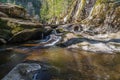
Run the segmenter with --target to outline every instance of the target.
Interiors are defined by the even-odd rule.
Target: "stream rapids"
[[[32,43],[26,43],[15,46],[16,45],[10,46],[5,46],[1,47],[0,54],[0,72],[1,70],[0,77],[3,80],[9,79],[8,78],[8,76],[6,79],[6,75],[17,65],[21,63],[38,63],[41,65],[45,65],[50,67],[47,69],[47,73],[43,71],[37,72],[39,73],[34,74],[34,78],[30,79],[28,77],[24,80],[39,80],[40,78],[43,80],[119,80],[120,78],[120,69],[119,71],[120,63],[120,57],[119,53],[113,54],[109,54],[104,52],[99,52],[99,54],[94,52],[84,51],[77,48],[69,48],[57,46],[56,44],[62,39],[60,35],[56,35],[56,33],[54,33],[46,37],[42,40],[33,41]],[[37,79],[36,75],[38,75],[39,79]],[[44,77],[45,75],[49,77],[46,78]],[[56,70],[51,70],[51,68],[53,68]],[[102,46],[101,44],[97,46]],[[50,69],[50,73],[48,73],[49,71]],[[10,79],[8,80],[13,80],[11,79],[9,78]],[[85,40],[84,38],[83,41]],[[41,77],[42,75],[42,79]]]

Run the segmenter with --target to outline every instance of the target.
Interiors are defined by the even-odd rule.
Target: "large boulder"
[[[11,42],[20,42],[32,39],[33,38],[33,39],[37,37],[36,36],[40,37],[37,35],[36,34],[36,33],[40,33],[44,31],[44,29],[40,23],[38,22],[33,22],[30,18],[26,18],[26,10],[22,7],[12,4],[8,3],[5,4],[1,3],[0,6],[0,38],[2,39],[1,42],[1,43],[5,43],[7,42],[4,42],[9,40]],[[20,34],[20,37],[18,38],[17,34],[18,35]],[[24,36],[24,40],[23,37],[21,37],[22,34],[22,36],[25,35],[27,36]],[[29,35],[27,35],[25,34],[29,33]],[[35,28],[39,28],[38,30]],[[34,35],[35,37],[31,37]],[[21,40],[18,40],[19,38]],[[30,29],[32,30],[27,30]],[[4,39],[5,41],[3,41]],[[17,36],[17,39],[16,37]],[[14,41],[11,41],[12,40]]]
[[[8,17],[21,18],[25,18],[26,14],[26,10],[22,7],[15,5],[7,3],[8,4],[0,4],[0,11],[8,15],[10,16]]]
[[[33,36],[38,36],[39,38],[40,34],[39,36],[35,34],[37,33],[40,33],[44,31],[44,27],[42,27],[40,23],[35,23],[28,20],[19,19],[9,18],[0,17],[0,37],[8,41],[9,39],[11,43],[11,39],[12,40],[14,40],[12,42],[22,42],[23,40],[23,42],[27,40],[29,40],[33,37],[29,37],[35,35]],[[20,37],[16,39],[16,37],[15,39],[16,35],[17,35],[20,34],[19,37],[20,35]],[[23,37],[21,37],[21,36],[22,33],[22,36],[25,36]]]
[[[23,64],[19,64],[9,73],[7,73],[9,74],[2,79],[3,80],[34,80],[32,79],[34,75],[34,73],[33,72],[41,69],[41,66],[38,64],[34,63],[28,64],[30,63],[21,63]]]
[[[43,30],[42,32],[40,28],[38,29],[26,29],[21,31],[17,33],[9,39],[9,43],[17,43],[24,42],[30,40],[39,39],[43,36],[42,35]]]
[[[83,33],[79,34],[71,33],[67,33],[63,36],[63,40],[62,41],[59,45],[60,46],[70,48],[75,48],[84,50],[89,51],[100,53],[119,53],[120,51],[120,32],[117,32],[117,33],[101,34],[96,35],[92,36],[94,35],[90,35]]]
[[[2,80],[52,80],[55,76],[56,74],[54,73],[58,71],[54,68],[54,67],[46,65],[47,64],[42,64],[36,61],[35,63],[35,61],[31,62],[30,61],[26,63],[21,63],[19,64],[10,71]]]

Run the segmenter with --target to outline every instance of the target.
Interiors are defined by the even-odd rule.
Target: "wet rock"
[[[99,37],[99,40],[94,39],[96,38],[90,39],[91,38],[86,38],[80,37],[82,38],[71,38],[60,44],[60,46],[70,48],[75,48],[84,50],[93,52],[102,53],[117,53],[115,52],[119,53],[120,51],[120,40],[119,42],[120,39],[118,38],[119,39],[113,38],[109,40],[101,39]]]
[[[0,39],[0,44],[6,44],[7,43],[6,40],[5,40],[1,38]]]
[[[48,47],[53,46],[57,44],[61,41],[61,36],[57,36],[53,34],[51,36],[50,34],[50,39],[46,42],[43,43],[44,48],[45,47]]]
[[[44,26],[45,30],[44,28],[44,36],[46,36],[50,34],[51,34],[51,33],[53,30],[54,29],[50,27],[52,26]]]
[[[34,74],[36,74],[33,72],[41,69],[41,66],[39,64],[35,63],[20,63],[22,64],[18,64],[14,69],[13,67],[13,70],[9,72],[7,76],[6,76],[1,80],[35,80],[37,79],[33,79]]]
[[[107,41],[116,39],[116,40],[120,38],[120,32],[115,32],[117,33],[111,33],[107,34],[109,33],[105,34],[96,34],[92,35],[85,33],[81,33],[77,35],[79,35],[84,36],[82,37],[95,40],[102,41]]]
[[[82,49],[88,51],[96,52],[103,53],[113,53],[113,51],[110,47],[103,43],[90,44],[90,43],[87,45],[81,46]],[[79,46],[80,46],[80,45],[79,44]]]
[[[49,66],[45,64],[43,64],[38,61],[26,61],[25,63],[21,63],[19,64],[10,71],[2,80],[49,80],[53,79],[53,75],[54,77],[56,72],[57,72],[55,68],[51,66]]]
[[[73,38],[78,38],[78,36],[73,33],[65,33],[67,34],[63,35],[63,41],[61,42],[65,42]]]
[[[67,47],[72,46],[70,45],[76,44],[82,42],[82,39],[78,38],[72,38],[68,40],[67,41],[60,44],[60,46]]]
[[[2,18],[4,17],[0,18],[1,21],[7,24],[4,26],[7,26],[14,29],[14,28],[19,27],[24,29],[24,28],[28,29],[33,28],[41,28],[42,24],[40,23],[35,23],[29,20],[20,19],[10,18]]]
[[[99,42],[91,43],[89,41],[87,42],[88,41],[84,42],[85,41],[78,43],[70,45],[70,46],[67,47],[70,48],[74,48],[81,49],[87,51],[89,51],[97,53],[119,53],[120,51],[120,43],[113,42],[111,43],[112,42],[106,43]]]
[[[13,4],[8,3],[6,4],[0,4],[0,37],[8,41],[13,42],[20,42],[28,40],[33,38],[34,39],[38,38],[39,36],[40,38],[41,33],[41,31],[45,30],[44,29],[39,22],[35,23],[37,22],[32,22],[32,20],[28,19],[26,19],[26,12],[24,8]],[[30,35],[26,34],[28,33],[32,34]],[[22,36],[25,35],[24,38],[24,40]],[[16,35],[19,35],[19,37],[17,36],[16,38]],[[36,28],[39,28],[37,32],[37,29]],[[31,29],[31,31],[29,30],[27,29]],[[36,30],[32,30],[35,29],[36,29]],[[40,32],[40,35],[37,34],[39,34]],[[20,39],[22,40],[19,40]]]
[[[9,43],[17,43],[24,42],[30,40],[40,39],[42,36],[42,30],[40,29],[26,29],[17,33],[11,38],[9,39]]]
[[[61,25],[57,27],[57,31],[58,30],[61,32],[67,32],[71,30],[71,28],[72,24],[64,24],[66,25]]]
[[[63,24],[65,25],[61,25],[56,28],[62,32],[81,32],[82,30],[82,26],[79,24]]]
[[[33,39],[37,37],[37,38],[40,37],[40,35],[38,35],[39,32],[41,34],[40,32],[43,32],[44,31],[44,28],[41,25],[40,23],[34,23],[28,20],[23,20],[23,19],[5,18],[5,17],[0,17],[0,37],[2,37],[3,39],[6,39],[7,41],[11,39],[12,36],[16,36],[16,34],[21,33],[21,32],[24,32],[24,29],[26,31],[27,29],[30,29],[34,31],[31,31],[32,34],[31,34],[33,36],[33,33],[35,33],[36,36]],[[27,36],[24,36],[25,39],[23,39],[23,37],[20,36],[21,38],[18,38],[22,40],[14,41],[13,42],[21,42],[21,41],[25,41],[31,39],[32,37],[30,37],[30,35],[29,36],[27,35]],[[35,31],[33,29],[36,29],[37,30],[38,29],[38,31]],[[28,37],[30,37],[29,39]],[[27,31],[30,32],[30,31]],[[28,36],[28,37],[27,37]],[[38,36],[38,37],[37,36]],[[25,37],[26,37],[26,38]]]
[[[0,17],[8,17],[8,15],[2,12],[0,12]]]
[[[9,36],[12,36],[11,29],[12,28],[8,27],[6,21],[4,21],[0,19],[0,38],[2,38],[6,40],[7,40],[11,37]]]

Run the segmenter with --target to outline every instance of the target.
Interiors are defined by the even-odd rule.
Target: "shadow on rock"
[[[49,66],[45,65],[41,65],[38,63],[22,63],[20,64],[19,64],[10,71],[2,80],[51,80],[53,76],[52,74],[54,73],[50,73],[54,70]]]

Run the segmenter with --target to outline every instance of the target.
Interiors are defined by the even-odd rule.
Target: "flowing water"
[[[115,54],[105,54],[99,53],[99,54],[88,52],[83,51],[75,49],[70,49],[55,47],[50,47],[52,48],[38,49],[37,49],[30,51],[27,52],[27,51],[21,49],[21,51],[19,50],[18,52],[13,50],[1,51],[0,54],[0,78],[2,78],[16,65],[22,62],[27,61],[39,61],[46,64],[50,65],[56,68],[57,72],[54,74],[58,74],[57,75],[54,80],[120,80],[120,55],[119,53]]]

